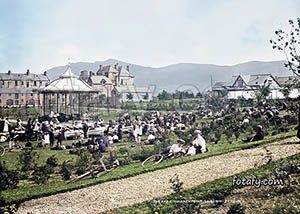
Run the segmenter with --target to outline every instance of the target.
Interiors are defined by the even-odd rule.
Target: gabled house
[[[277,78],[275,78],[270,74],[259,74],[255,75],[241,75],[233,76],[228,82],[220,84],[221,83],[217,83],[212,87],[212,91],[213,95],[218,95],[219,97],[222,90],[226,90],[228,92],[227,97],[230,99],[239,99],[237,98],[254,99],[255,97],[255,91],[259,89],[260,87],[267,86],[271,89],[271,92],[268,98],[272,98],[275,99],[280,98],[284,98],[283,94],[279,90],[283,88],[282,87],[277,80]],[[291,97],[295,97],[297,93],[291,93]]]

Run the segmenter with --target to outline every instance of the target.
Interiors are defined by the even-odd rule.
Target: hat
[[[200,130],[196,130],[195,129],[194,134],[201,134],[201,131]]]
[[[262,129],[262,126],[260,125],[258,125],[257,128]]]
[[[186,142],[182,139],[178,139],[177,142],[183,144]]]

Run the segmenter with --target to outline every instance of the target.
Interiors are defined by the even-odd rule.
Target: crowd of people
[[[126,142],[135,142],[139,144],[150,145],[156,143],[160,135],[172,133],[176,131],[180,131],[185,132],[196,128],[192,142],[185,142],[181,139],[172,145],[168,150],[169,155],[182,151],[183,145],[187,145],[185,155],[193,155],[207,152],[206,142],[201,133],[200,126],[195,119],[200,118],[204,118],[209,116],[213,118],[208,126],[213,126],[220,118],[229,113],[233,113],[233,115],[239,115],[243,113],[239,109],[235,109],[228,105],[218,111],[214,111],[209,108],[200,106],[197,112],[181,113],[177,112],[163,113],[157,111],[146,114],[142,116],[135,116],[125,113],[116,120],[111,120],[107,123],[100,119],[93,121],[88,120],[76,121],[72,121],[66,124],[60,122],[58,118],[53,113],[46,122],[38,119],[29,119],[26,125],[18,118],[16,127],[13,131],[10,127],[11,125],[7,118],[2,118],[0,126],[3,133],[23,133],[27,142],[34,141],[40,141],[39,145],[44,147],[48,146],[52,149],[63,149],[67,147],[62,144],[68,138],[67,132],[73,132],[72,136],[79,140],[72,146],[77,147],[85,146],[92,150],[96,148],[102,152],[105,152],[107,147],[112,144],[117,143],[121,141]],[[278,113],[277,109],[271,108],[259,109],[250,108],[243,110],[244,114],[241,125],[246,124],[254,118],[265,116],[272,117]],[[246,142],[250,142],[264,139],[265,134],[261,125],[258,125],[256,135],[243,140]]]
[[[110,120],[106,125],[103,120],[90,121],[86,120],[72,122],[71,124],[65,125],[60,122],[57,117],[53,116],[48,120],[44,121],[40,121],[39,119],[29,119],[25,125],[19,118],[14,129],[11,128],[11,124],[6,117],[1,119],[2,132],[11,135],[16,134],[23,135],[28,146],[32,145],[31,141],[38,141],[40,147],[45,147],[49,146],[52,149],[64,149],[63,141],[66,140],[66,131],[72,130],[77,141],[77,142],[72,145],[76,147],[86,146],[91,150],[96,148],[105,153],[107,147],[112,144],[121,141],[135,141],[136,143],[148,145],[155,144],[159,135],[172,133],[176,130],[185,131],[195,126],[196,118],[196,113],[183,113],[173,112],[165,114],[163,114],[157,111],[151,113],[146,116],[133,116],[126,113],[121,116],[118,120]],[[202,152],[205,152],[205,141],[200,135],[200,130],[195,135],[195,139],[192,144],[188,146],[187,154],[191,155]],[[177,151],[175,145],[170,149],[170,153],[173,153]],[[192,151],[195,147],[195,152]]]

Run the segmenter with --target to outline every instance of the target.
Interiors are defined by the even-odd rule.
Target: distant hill
[[[213,83],[220,81],[226,82],[231,76],[241,74],[247,75],[252,74],[257,74],[270,73],[274,76],[288,76],[293,74],[284,67],[284,61],[274,61],[268,62],[252,61],[231,66],[224,66],[208,64],[182,63],[169,65],[164,67],[155,68],[132,64],[113,59],[109,59],[105,61],[71,63],[72,70],[77,76],[84,70],[96,72],[100,64],[103,65],[113,65],[117,63],[124,66],[129,65],[130,71],[135,77],[135,84],[138,86],[143,86],[147,87],[153,85],[157,86],[156,91],[157,92],[163,89],[170,91],[175,91],[176,89],[187,90],[190,88],[196,88],[201,92],[210,86],[212,80]],[[55,79],[66,70],[66,66],[58,66],[48,70],[48,75],[51,80]]]

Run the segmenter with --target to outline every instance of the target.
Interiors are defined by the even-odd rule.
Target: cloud
[[[123,1],[119,0],[70,0],[54,1],[46,0],[39,2],[31,0],[22,3],[22,7],[10,7],[11,13],[18,14],[14,19],[4,18],[0,26],[7,30],[7,34],[0,33],[0,66],[5,69],[12,67],[17,70],[24,70],[28,68],[38,73],[57,65],[66,64],[68,56],[73,61],[94,61],[115,58],[130,62],[148,66],[164,66],[172,63],[187,62],[223,64],[234,64],[245,61],[254,60],[275,60],[284,58],[281,54],[272,50],[268,42],[273,36],[274,30],[281,27],[286,29],[288,19],[296,17],[300,11],[296,0],[283,1],[279,0],[249,0],[245,1],[231,0],[204,1],[188,0],[154,0],[150,1],[132,0]],[[12,28],[18,24],[18,29]],[[10,39],[8,35],[14,35]],[[2,41],[6,45],[1,45]]]

